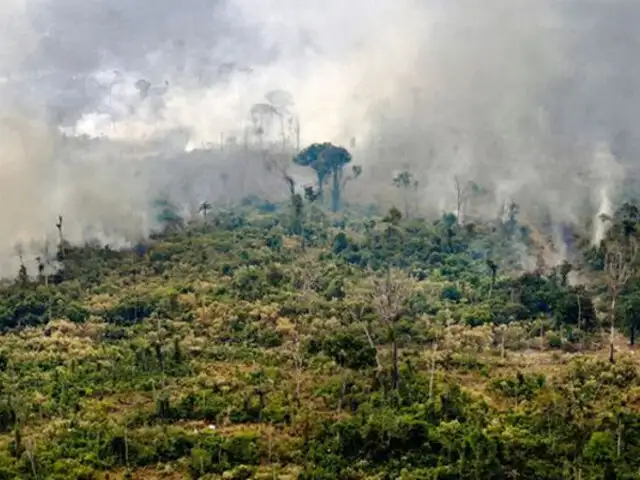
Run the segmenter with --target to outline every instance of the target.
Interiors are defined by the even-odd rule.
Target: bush
[[[374,366],[376,365],[376,349],[371,347],[368,342],[349,333],[342,332],[334,336],[325,339],[323,343],[323,349],[335,362],[344,367],[355,369],[361,369]]]
[[[558,334],[554,333],[550,333],[547,337],[548,344],[550,348],[554,349],[558,349],[562,347],[563,343],[562,339]]]
[[[103,316],[106,322],[125,326],[130,325],[134,325],[141,322],[153,314],[157,307],[157,302],[150,298],[140,297],[136,298],[127,298],[121,301],[115,306],[103,311]]]

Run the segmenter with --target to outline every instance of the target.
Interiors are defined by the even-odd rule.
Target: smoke
[[[363,177],[349,185],[349,194],[366,201],[399,202],[391,177],[398,168],[409,168],[420,181],[420,208],[425,214],[456,209],[455,177],[482,185],[491,195],[469,201],[474,214],[496,217],[511,200],[521,205],[521,215],[534,224],[549,224],[559,262],[564,255],[562,224],[582,224],[598,213],[611,213],[624,179],[636,177],[640,139],[632,127],[640,101],[635,91],[640,75],[635,56],[639,42],[640,3],[622,0],[484,0],[386,0],[382,1],[190,0],[178,3],[162,0],[5,0],[0,7],[0,167],[0,187],[5,201],[0,242],[0,275],[13,275],[16,270],[15,244],[55,237],[55,220],[60,213],[65,217],[65,234],[72,243],[95,239],[122,246],[148,234],[154,226],[153,200],[163,193],[172,196],[183,208],[192,210],[200,202],[254,193],[273,197],[285,189],[277,178],[267,179],[258,146],[274,149],[327,140],[346,145],[355,137],[354,161],[365,166]],[[269,103],[268,92],[286,90],[294,101],[284,109]],[[604,226],[595,219],[592,239],[601,238]],[[183,152],[204,147],[217,151],[188,156]],[[250,113],[255,104],[272,105],[257,116]]]

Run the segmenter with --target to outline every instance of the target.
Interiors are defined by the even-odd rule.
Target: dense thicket
[[[405,217],[395,208],[385,215],[365,215],[354,208],[333,216],[293,192],[291,205],[266,205],[255,199],[232,211],[219,211],[208,205],[203,220],[183,221],[163,203],[166,231],[126,252],[95,246],[73,247],[62,241],[57,256],[61,269],[54,275],[29,277],[23,269],[15,282],[3,286],[0,307],[0,478],[240,478],[363,479],[638,478],[640,469],[640,375],[620,331],[631,334],[639,322],[640,282],[635,276],[635,211],[620,210],[603,247],[581,247],[576,263],[524,269],[524,264],[544,254],[515,215],[501,221],[463,224],[452,214],[433,221]],[[612,277],[613,251],[627,262],[629,278]],[[617,356],[610,361],[601,347],[611,340]],[[611,337],[602,335],[614,320]]]

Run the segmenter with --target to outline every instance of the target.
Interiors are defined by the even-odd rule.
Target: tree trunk
[[[621,454],[622,438],[622,427],[620,424],[617,430],[616,455],[616,458],[619,458]]]
[[[326,177],[325,174],[317,174],[318,188],[318,198],[321,204],[324,202],[324,185]]]
[[[129,457],[128,436],[127,427],[125,424],[124,433],[124,448],[125,464],[128,468],[129,464]]]
[[[460,186],[458,181],[456,177],[455,181],[456,189],[456,220],[458,225],[461,225],[461,219],[460,219],[462,207],[462,203]]]
[[[300,393],[301,387],[301,376],[299,372],[296,375],[296,381],[295,398],[294,400],[297,407],[300,408],[301,404],[301,397]]]
[[[612,299],[611,308],[611,321],[610,334],[609,357],[609,362],[613,364],[615,362],[614,355],[614,350],[615,328],[615,316],[616,298],[615,294]]]
[[[379,358],[378,352],[376,347],[371,336],[367,327],[366,323],[363,323],[363,327],[364,331],[369,343],[370,347],[375,350],[375,359],[378,372],[382,371],[382,367]]]
[[[579,294],[575,297],[577,298],[578,314],[578,327],[581,331],[582,327],[582,310],[581,297]]]
[[[487,300],[491,299],[496,277],[493,273],[491,277],[490,288]]]
[[[399,363],[398,354],[398,349],[397,342],[395,336],[395,331],[393,334],[393,341],[392,345],[393,353],[393,386],[394,390],[397,390],[399,386],[399,368],[398,361]]]
[[[435,375],[436,365],[436,360],[437,342],[434,342],[433,347],[432,360],[430,376],[429,383],[429,400],[431,400],[433,395],[433,391]]]
[[[30,463],[31,469],[33,476],[34,480],[38,478],[35,461],[32,451],[29,449],[27,449],[26,452]]]
[[[334,171],[332,175],[333,179],[332,194],[332,212],[337,212],[340,208],[340,185],[341,169],[337,168]]]
[[[347,383],[346,378],[343,378],[342,384],[341,386],[341,390],[337,411],[339,414],[342,410],[342,408],[346,394],[346,389]]]

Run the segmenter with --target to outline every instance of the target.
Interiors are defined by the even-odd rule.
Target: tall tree
[[[604,250],[604,269],[610,301],[610,347],[609,358],[610,362],[614,363],[614,342],[616,322],[617,303],[622,292],[632,278],[636,277],[637,271],[638,249],[639,242],[638,240],[640,212],[636,206],[630,203],[624,203],[616,212],[613,217],[602,216],[611,225],[601,246]]]
[[[265,160],[265,167],[268,172],[275,173],[283,179],[287,186],[289,191],[289,197],[292,202],[296,192],[296,183],[292,176],[289,174],[286,161],[283,157],[270,155]]]
[[[252,106],[250,110],[250,115],[253,126],[253,133],[258,137],[260,150],[264,150],[264,137],[266,132],[269,128],[273,119],[278,117],[278,112],[275,107],[267,103],[259,103]]]
[[[199,212],[202,213],[204,222],[205,224],[207,223],[207,219],[208,213],[211,209],[212,207],[210,203],[206,201],[204,201],[200,204],[199,208]]]
[[[374,277],[372,281],[372,287],[370,300],[373,308],[386,329],[392,345],[393,371],[393,388],[397,390],[400,382],[398,340],[398,323],[407,308],[407,304],[413,289],[413,280],[405,273],[397,269],[389,268],[382,277]]]
[[[266,133],[271,130],[272,122],[277,119],[278,124],[281,147],[284,150],[287,144],[287,129],[284,128],[287,122],[289,130],[295,129],[298,124],[297,119],[291,112],[294,102],[291,94],[283,90],[274,90],[269,92],[265,96],[266,102],[254,104],[250,110],[250,115],[253,126],[254,134],[258,135],[261,149],[264,149],[264,138]]]
[[[610,300],[610,341],[609,362],[614,363],[614,345],[616,321],[616,314],[617,302],[621,292],[635,273],[635,264],[638,252],[638,245],[635,239],[630,238],[623,242],[610,241],[606,246],[605,259],[605,272]]]
[[[356,179],[360,177],[363,171],[363,167],[359,165],[352,165],[351,172],[352,173],[344,177],[340,186],[341,192],[344,193],[345,188],[347,184],[351,181]]]
[[[282,90],[272,90],[265,95],[265,97],[274,110],[273,111],[278,119],[279,121],[280,135],[281,145],[283,150],[286,149],[287,143],[287,131],[288,130],[291,135],[291,130],[296,128],[297,117],[294,116],[291,110],[295,104],[292,96],[289,92]],[[285,128],[285,123],[287,123],[287,130]]]
[[[352,156],[345,148],[328,143],[314,143],[301,151],[295,156],[293,160],[295,164],[312,168],[316,173],[320,199],[324,199],[324,185],[328,177],[332,177],[332,203],[331,208],[333,212],[337,212],[340,208],[341,202],[341,188],[342,184],[344,167],[352,161]]]
[[[486,193],[485,189],[473,181],[467,181],[466,183],[462,184],[458,176],[454,176],[454,181],[456,192],[456,215],[458,224],[461,225],[464,221],[464,217],[467,203],[471,198],[480,196]]]

